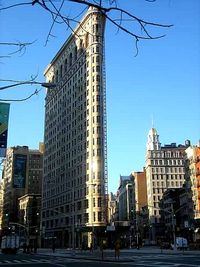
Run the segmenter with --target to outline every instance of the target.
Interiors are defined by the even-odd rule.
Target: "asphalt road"
[[[111,267],[115,266],[140,267],[200,267],[200,256],[190,255],[180,255],[148,254],[143,254],[143,255],[135,253],[133,255],[127,254],[129,262],[110,262],[98,260],[94,261],[90,259],[91,260],[72,259],[64,257],[58,256],[40,255],[34,254],[30,255],[24,254],[10,255],[6,255],[0,254],[0,266],[6,266],[15,265],[27,267],[41,266],[46,267],[58,266],[59,267],[105,267],[109,266]],[[123,258],[126,259],[126,253],[123,253]]]

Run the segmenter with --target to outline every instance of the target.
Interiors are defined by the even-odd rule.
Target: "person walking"
[[[117,239],[114,245],[115,249],[115,260],[117,258],[119,261],[120,252],[121,244],[121,240],[119,239]]]
[[[53,242],[52,247],[53,254],[55,251],[55,242]]]

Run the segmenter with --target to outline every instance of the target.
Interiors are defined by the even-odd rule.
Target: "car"
[[[176,248],[182,250],[183,250],[188,248],[188,242],[186,238],[182,237],[176,237]],[[172,249],[174,249],[174,244],[171,244]]]

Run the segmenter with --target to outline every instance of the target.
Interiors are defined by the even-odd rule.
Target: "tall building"
[[[138,172],[132,172],[132,174],[135,184],[135,202],[136,212],[140,212],[143,207],[147,206],[147,193],[146,178],[146,174],[145,169],[144,167],[144,171]]]
[[[120,176],[120,184],[118,190],[118,205],[119,221],[129,221],[129,223],[135,219],[133,217],[135,213],[135,194],[134,181],[132,175],[129,176]]]
[[[116,218],[116,214],[117,202],[116,195],[112,193],[109,193],[108,198],[108,224],[112,225],[115,220],[117,220]]]
[[[193,239],[192,237],[193,233],[192,229],[194,229],[193,218],[193,207],[192,202],[190,197],[190,193],[185,185],[181,188],[172,188],[167,190],[163,193],[163,197],[160,205],[162,209],[161,210],[161,219],[165,226],[164,232],[163,239],[173,244],[174,234],[174,230],[177,236],[181,236],[187,238],[187,240],[191,242]]]
[[[151,128],[148,135],[145,169],[146,169],[147,191],[147,200],[149,212],[149,218],[152,231],[152,236],[151,238],[155,240],[156,230],[158,230],[158,224],[156,228],[154,226],[160,222],[160,209],[159,204],[164,192],[169,188],[179,188],[183,186],[185,173],[184,166],[184,152],[188,145],[178,145],[178,146],[174,143],[167,145],[161,146],[161,143],[159,141],[159,136],[155,128]]]
[[[3,218],[2,223],[3,227],[7,227],[11,222],[18,223],[19,221],[19,198],[26,194],[30,194],[34,193],[41,194],[41,184],[43,172],[43,155],[42,151],[29,149],[27,146],[15,146],[7,149],[6,157],[4,162],[3,177],[4,186],[3,189]]]
[[[3,213],[3,186],[4,188],[3,180],[1,180],[0,183],[0,232],[1,230],[2,221]]]
[[[194,206],[194,219],[197,220],[197,219],[200,220],[200,146],[189,146],[186,150],[186,181],[189,188],[191,188],[193,204]]]
[[[19,203],[19,212],[18,216],[20,224],[24,225],[26,230],[24,234],[28,238],[27,243],[29,243],[33,247],[38,246],[36,247],[40,246],[39,241],[41,240],[39,237],[41,233],[40,232],[41,228],[40,230],[41,206],[41,193],[39,194],[34,193],[30,193],[24,195],[18,199]],[[21,230],[20,228],[21,232],[22,234],[22,228]]]
[[[45,230],[45,238],[56,239],[57,246],[73,247],[82,244],[89,246],[97,242],[100,234],[101,230],[105,228],[107,208],[106,207],[107,186],[106,137],[106,116],[104,64],[104,36],[105,18],[101,12],[94,8],[90,8],[53,59],[45,71],[46,81],[54,83],[57,88],[49,88],[47,91],[45,109],[45,134],[44,139],[45,145],[44,168],[43,194],[42,199],[42,223]]]

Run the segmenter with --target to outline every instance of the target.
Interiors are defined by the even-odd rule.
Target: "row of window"
[[[154,168],[153,166],[152,171],[152,173],[158,173],[156,174],[161,173],[184,173],[184,167],[162,167]]]
[[[180,160],[181,159],[175,160],[169,159],[157,160],[153,159],[155,160],[151,160],[151,165],[168,165],[172,166],[174,165],[178,166],[183,165],[183,161],[182,159]]]
[[[184,180],[184,174],[168,174],[164,175],[158,174],[153,174],[152,176],[152,180]]]
[[[157,152],[153,151],[152,153],[152,157],[157,158],[182,158],[183,156],[183,151],[165,151]]]
[[[66,216],[62,218],[56,219],[54,219],[43,221],[42,225],[47,229],[52,229],[53,227],[62,226],[66,225],[66,226],[75,224],[73,225],[76,227],[77,227],[82,224],[85,224],[89,222],[89,214],[87,213],[83,213],[85,214],[79,214],[73,217],[71,216]],[[102,212],[93,212],[93,217],[92,222],[102,222],[103,218],[103,216]]]

